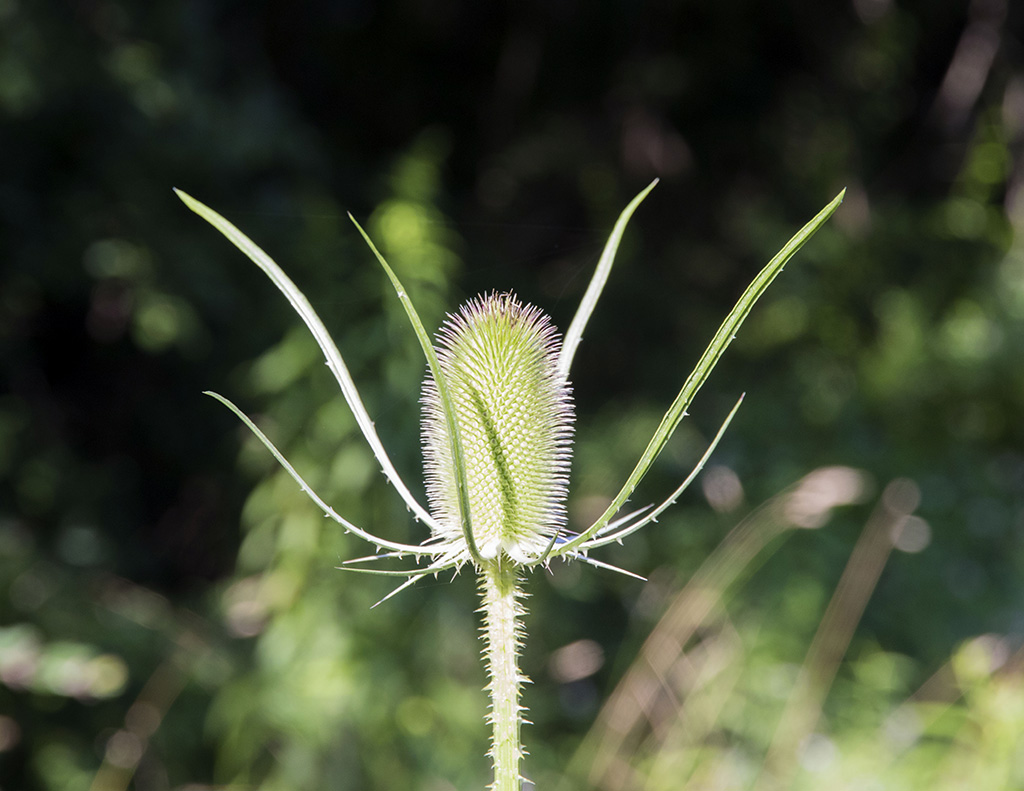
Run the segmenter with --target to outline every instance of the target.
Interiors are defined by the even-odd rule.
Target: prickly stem
[[[520,600],[523,596],[514,566],[505,557],[504,562],[496,561],[488,563],[480,569],[479,576],[482,601],[484,654],[489,679],[488,688],[491,699],[491,710],[488,718],[493,730],[490,754],[492,759],[494,771],[493,791],[521,791],[520,765],[523,755],[520,734],[523,708],[520,703],[521,687],[527,681],[518,668],[518,656],[523,637],[522,618],[524,611]]]

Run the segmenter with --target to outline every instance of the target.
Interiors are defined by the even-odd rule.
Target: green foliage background
[[[343,215],[360,217],[403,279],[429,327],[476,292],[513,289],[566,327],[612,223],[626,202],[656,175],[662,181],[632,221],[612,280],[575,360],[578,438],[571,506],[581,522],[620,486],[657,421],[735,297],[776,249],[844,185],[847,203],[794,261],[757,309],[635,501],[654,501],[679,483],[740,391],[748,398],[714,460],[725,497],[705,478],[662,523],[600,557],[651,577],[649,585],[574,564],[530,581],[528,775],[545,788],[772,788],[760,769],[801,661],[863,526],[890,480],[913,481],[926,546],[891,556],[856,631],[817,728],[786,787],[1017,788],[1024,783],[1022,662],[1024,542],[1024,82],[1020,10],[1004,0],[794,2],[515,3],[337,0],[310,2],[0,0],[0,789],[446,789],[483,787],[488,773],[473,585],[468,576],[421,584],[372,612],[387,583],[335,571],[339,562],[366,550],[324,521],[235,420],[200,391],[219,390],[251,412],[340,514],[400,541],[424,537],[382,480],[306,330],[262,275],[172,196],[177,185],[227,215],[277,259],[311,299],[334,333],[397,467],[419,489],[418,399],[423,360],[390,288]],[[688,656],[727,644],[718,709],[704,733],[654,732],[628,755],[629,777],[588,774],[584,736],[680,588],[751,508],[823,465],[858,467],[873,481],[860,504],[837,511],[823,528],[776,539],[730,586]],[[712,684],[671,680],[686,724]],[[599,658],[581,678],[557,670],[573,644]]]

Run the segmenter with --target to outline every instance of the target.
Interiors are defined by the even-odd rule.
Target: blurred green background
[[[323,496],[352,521],[401,542],[426,537],[382,479],[307,331],[266,278],[172,195],[176,185],[219,210],[265,248],[309,295],[336,338],[399,471],[422,494],[417,424],[423,360],[393,294],[344,214],[359,217],[405,281],[429,328],[474,293],[513,289],[566,328],[618,211],[655,176],[662,180],[631,222],[611,282],[576,358],[577,443],[570,510],[577,528],[613,495],[729,306],[777,248],[845,185],[846,204],[793,261],[756,310],[633,502],[657,501],[683,478],[741,391],[748,397],[707,471],[666,519],[599,557],[650,577],[648,584],[573,563],[529,580],[527,774],[541,789],[1024,788],[1024,170],[1024,47],[1021,8],[1005,0],[852,0],[848,2],[459,2],[343,0],[0,0],[0,789],[25,789],[476,789],[489,782],[473,575],[425,582],[371,611],[389,582],[334,570],[366,549],[323,518],[231,415],[200,391],[217,389],[254,415]]]

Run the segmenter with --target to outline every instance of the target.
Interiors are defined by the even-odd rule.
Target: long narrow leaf
[[[472,530],[467,475],[462,444],[455,409],[433,345],[405,289],[390,266],[359,223],[349,214],[351,220],[388,276],[407,315],[422,349],[439,394],[447,426],[451,457],[455,468],[455,478],[461,528],[470,554],[474,562],[479,565],[483,562],[476,546]]]
[[[600,531],[628,499],[660,453],[682,419],[694,397],[734,338],[739,328],[753,306],[790,259],[836,210],[844,198],[845,188],[785,245],[760,272],[725,319],[663,418],[653,437],[626,482],[606,510],[589,529],[559,549],[563,552],[577,548]]]
[[[419,577],[436,574],[440,572],[457,566],[456,561],[448,561],[428,567],[403,570],[393,570],[377,569],[347,565],[347,562],[341,566],[337,567],[338,570],[382,576],[398,576]]]
[[[371,606],[370,609],[373,609],[382,604],[391,598],[397,595],[407,588],[409,588],[422,578],[422,575],[411,577],[384,597]]]
[[[646,583],[647,578],[617,566],[591,558],[584,554],[579,552],[573,552],[568,556],[573,559],[601,569],[613,571]]]
[[[601,530],[596,536],[585,543],[582,548],[588,551],[597,547],[612,543],[620,543],[624,538],[651,523],[656,521],[658,516],[674,504],[680,495],[686,490],[703,468],[717,446],[743,401],[742,395],[720,427],[716,435],[696,465],[679,487],[655,509],[648,514],[634,522],[616,531]]]
[[[405,571],[387,571],[350,567],[341,567],[341,570],[387,576],[398,576],[409,575],[408,579],[384,597],[372,605],[370,609],[375,608],[425,577],[429,575],[435,575],[449,568],[457,567],[457,563],[449,562],[428,568]]]
[[[187,207],[211,224],[259,267],[286,297],[310,330],[321,349],[361,430],[385,475],[413,513],[431,528],[435,527],[435,521],[426,509],[417,502],[396,471],[378,436],[340,352],[321,320],[304,295],[276,263],[257,245],[235,226],[211,208],[180,190],[173,190]]]
[[[374,545],[392,550],[402,554],[426,555],[433,554],[428,548],[389,541],[376,536],[358,527],[336,513],[305,481],[265,434],[260,430],[250,418],[228,399],[212,391],[204,391],[204,393],[219,401],[236,415],[265,446],[279,463],[299,485],[302,491],[331,518],[340,524],[348,531]]]
[[[563,380],[567,379],[576,350],[581,340],[586,325],[604,288],[627,225],[635,210],[657,184],[659,180],[655,179],[627,205],[620,215],[606,244],[591,280],[565,336],[559,356],[557,368],[559,377]]]

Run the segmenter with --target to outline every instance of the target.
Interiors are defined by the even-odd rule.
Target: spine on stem
[[[520,600],[523,594],[514,567],[505,559],[504,563],[496,560],[486,564],[479,573],[482,600],[484,653],[489,680],[488,689],[491,699],[489,719],[493,729],[492,741],[490,753],[494,771],[493,791],[521,791],[520,764],[524,754],[520,736],[523,708],[520,704],[521,686],[529,680],[519,672],[518,656],[523,636],[521,619],[524,613]]]

